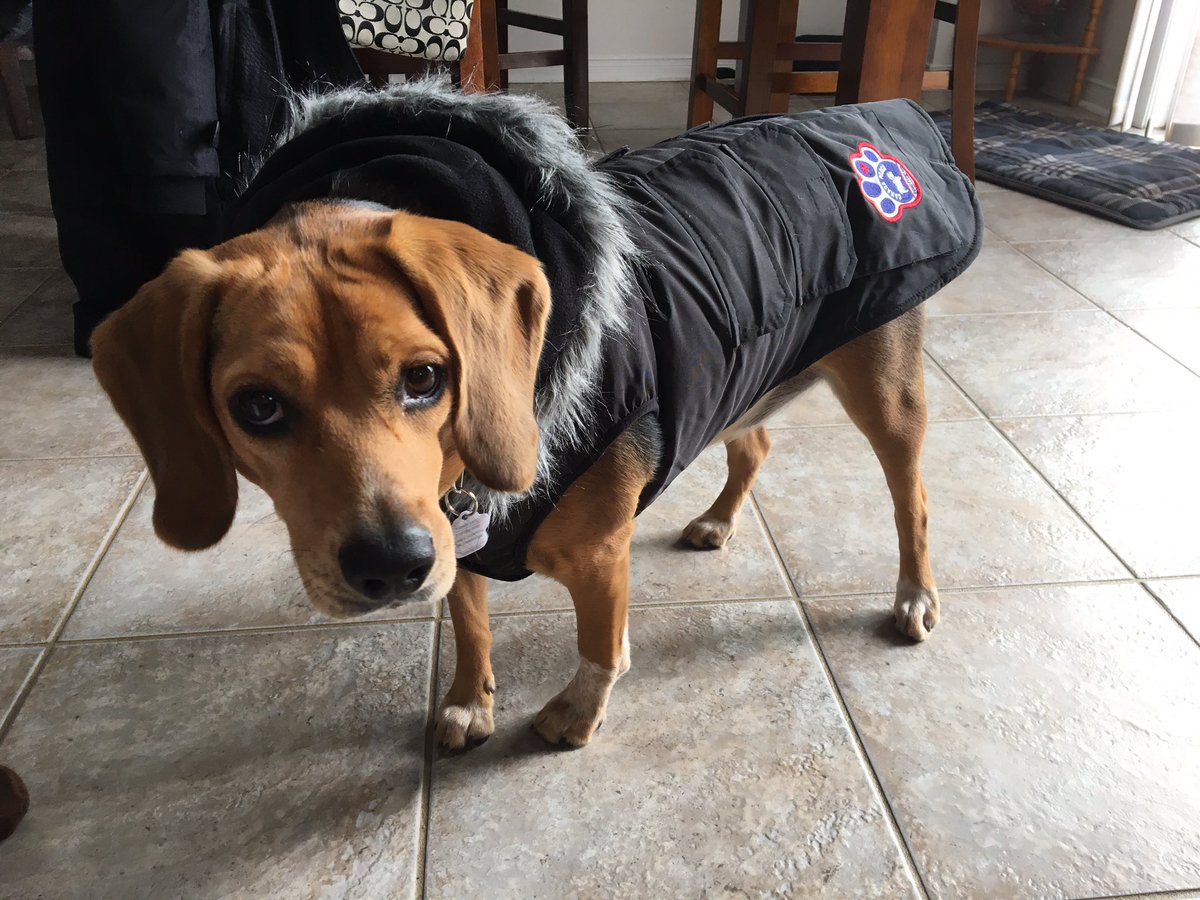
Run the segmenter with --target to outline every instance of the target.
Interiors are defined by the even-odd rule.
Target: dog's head
[[[289,532],[296,561],[313,604],[333,616],[355,615],[403,600],[441,599],[455,579],[456,563],[450,525],[438,502],[464,467],[480,482],[501,492],[527,489],[536,473],[538,432],[533,410],[534,383],[549,306],[549,286],[537,260],[466,225],[339,204],[303,204],[266,227],[206,251],[186,251],[95,332],[92,345],[96,375],[139,444],[155,486],[154,524],[159,537],[177,548],[193,550],[212,546],[227,532],[236,509],[238,471],[268,492]]]

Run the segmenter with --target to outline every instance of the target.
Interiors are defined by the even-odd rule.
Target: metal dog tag
[[[490,513],[467,510],[455,518],[451,524],[455,545],[456,558],[463,558],[483,548],[488,543],[488,529],[490,518]]]

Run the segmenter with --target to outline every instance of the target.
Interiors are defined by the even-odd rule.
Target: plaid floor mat
[[[1139,229],[1159,229],[1200,215],[1200,150],[1066,121],[1006,103],[986,101],[976,107],[976,165],[978,178]],[[935,113],[934,117],[949,140],[950,121],[948,113]]]

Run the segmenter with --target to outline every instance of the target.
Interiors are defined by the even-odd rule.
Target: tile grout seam
[[[32,690],[37,679],[45,668],[62,633],[121,527],[132,509],[148,478],[148,469],[143,468],[125,499],[118,508],[113,520],[83,572],[64,609],[43,645],[43,649],[27,674],[8,709],[0,721],[0,743],[3,741]]]
[[[1115,315],[1114,311],[1101,304],[1067,282],[1036,259],[1023,252],[1020,247],[1013,245],[1013,249],[1019,253],[1039,268],[1084,298],[1098,310],[1104,313],[1111,319],[1135,334],[1157,350],[1196,377],[1200,377],[1200,372],[1196,371],[1127,322]],[[1136,309],[1173,309],[1169,307],[1140,307]]]
[[[441,651],[442,613],[442,602],[436,605],[433,621],[429,688],[427,695],[427,715],[417,836],[415,886],[414,896],[421,899],[426,896],[426,873],[429,844],[429,822],[431,814],[433,765],[436,748],[436,732],[437,698]]]
[[[932,896],[926,884],[877,772],[866,750],[865,745],[835,678],[828,660],[773,534],[752,490],[749,501],[764,524],[770,547],[790,589],[793,606],[798,612],[805,629],[806,635],[850,736],[850,741],[874,798],[883,810],[887,829],[895,847],[900,851],[906,874],[916,893],[927,900]]]
[[[1028,458],[1015,442],[992,418],[984,413],[984,419],[1000,437],[1030,468],[1074,514],[1130,575],[1130,579],[1120,579],[1120,581],[1134,580],[1140,584],[1143,580],[1132,567],[1099,532],[1065,495],[1059,490],[1032,460]],[[1184,632],[1195,643],[1200,647],[1200,637],[1194,635],[1158,596],[1143,583],[1143,588],[1150,597]],[[933,356],[929,357],[943,374],[962,390],[962,388]],[[982,409],[968,393],[967,399],[983,414]]]
[[[351,620],[148,633],[71,638],[60,638],[54,645],[60,647],[78,647],[128,643],[284,634],[320,630],[355,629],[435,623],[435,614],[398,618]],[[943,596],[1003,592],[1008,590],[1097,586],[1142,586],[1153,592],[1149,582],[1182,581],[1200,578],[1200,573],[1192,574],[1125,578],[1022,582],[938,587]],[[630,612],[644,609],[681,609],[721,605],[750,605],[795,600],[790,593],[746,597],[721,597],[677,601],[665,600],[630,603]],[[884,588],[836,592],[810,592],[799,595],[804,602],[882,597],[890,597],[892,592]],[[573,607],[566,604],[534,609],[492,610],[489,617],[500,619],[560,615],[574,613]],[[0,644],[0,650],[47,649],[49,645],[46,641],[19,641]],[[777,558],[776,567],[784,579],[788,578]]]
[[[39,282],[37,286],[6,315],[0,319],[0,329],[4,328],[46,284],[55,277],[59,270],[55,269],[43,279]],[[26,269],[35,270],[48,267],[28,267]],[[6,269],[0,271],[6,271]]]
[[[987,414],[973,397],[957,382],[937,359],[930,354],[930,359],[942,374],[964,393],[968,400],[980,413],[983,419],[1018,458],[1024,462],[1029,468],[1067,507],[1094,537],[1096,537],[1128,573],[1128,578],[1113,580],[1128,581],[1138,581],[1139,577],[1128,563],[1123,558],[1082,514],[1050,480],[1035,463],[1024,454],[1017,445],[992,417]],[[1066,418],[1070,416],[1053,416],[1052,418]]]

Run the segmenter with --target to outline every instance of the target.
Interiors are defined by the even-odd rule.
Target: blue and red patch
[[[915,177],[903,162],[897,158],[883,153],[869,143],[863,141],[849,158],[863,195],[881,217],[888,221],[899,221],[905,210],[920,204],[922,191]]]

